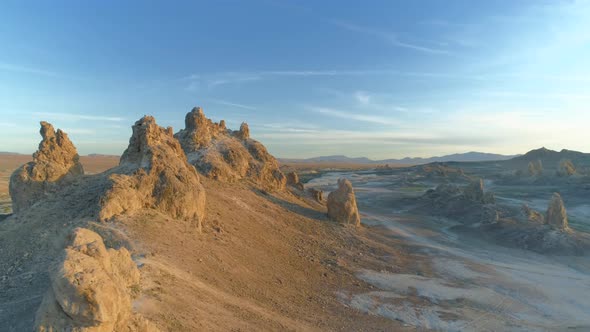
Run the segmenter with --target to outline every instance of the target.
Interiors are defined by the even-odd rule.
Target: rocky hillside
[[[279,169],[278,162],[261,143],[251,138],[248,125],[243,122],[238,131],[227,129],[224,120],[216,123],[205,117],[202,108],[196,107],[186,115],[184,129],[175,134],[187,156],[190,163],[194,165],[201,173],[210,178],[226,182],[234,182],[240,180],[248,180],[262,188],[271,190],[284,189],[286,182],[286,177]]]
[[[405,329],[401,324],[381,317],[367,315],[343,305],[341,296],[353,292],[369,292],[372,286],[355,278],[356,271],[366,268],[381,270],[401,268],[410,257],[399,252],[392,239],[384,238],[361,227],[347,227],[328,220],[326,206],[307,193],[293,174],[290,187],[285,187],[286,178],[278,170],[275,160],[261,144],[249,138],[247,124],[232,132],[207,120],[198,108],[187,115],[187,128],[173,136],[173,128],[162,128],[148,115],[133,124],[131,138],[118,166],[98,174],[85,174],[79,166],[75,147],[62,131],[52,132],[48,124],[42,124],[42,142],[31,164],[16,171],[15,176],[26,174],[27,181],[14,182],[15,200],[25,202],[27,206],[0,222],[0,325],[3,331],[159,331],[296,330],[317,331],[350,329],[367,330]],[[417,273],[429,267],[420,265],[409,269]],[[208,176],[200,176],[189,159]],[[211,173],[206,170],[222,170],[227,173]],[[360,218],[355,206],[355,222]]]

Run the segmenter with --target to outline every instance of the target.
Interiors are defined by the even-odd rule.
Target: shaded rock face
[[[554,193],[551,200],[547,211],[545,220],[547,224],[555,228],[562,230],[569,230],[567,213],[562,199],[559,193]]]
[[[260,187],[269,190],[284,189],[286,184],[286,177],[279,169],[278,162],[266,149],[262,144],[250,138],[250,132],[247,124],[243,123],[238,131],[233,131],[226,129],[225,122],[216,123],[205,117],[201,108],[195,108],[186,115],[185,128],[174,135],[179,141],[188,158],[189,162],[197,168],[199,172],[210,178],[225,182],[233,182],[244,179],[250,180]]]
[[[304,190],[304,186],[300,181],[298,174],[295,172],[290,172],[286,174],[287,181],[287,185],[293,186],[294,187],[300,190]]]
[[[43,138],[39,145],[38,149],[33,155],[33,161],[22,166],[13,173],[10,179],[9,189],[12,200],[12,208],[15,213],[27,208],[43,197],[49,192],[57,188],[64,182],[84,174],[83,166],[79,161],[79,156],[75,147],[64,132],[59,129],[55,131],[52,125],[46,122],[41,122],[41,128],[40,133]]]
[[[360,226],[360,217],[353,188],[349,180],[342,178],[338,180],[338,189],[332,192],[328,196],[328,200],[327,204],[328,210],[328,217],[332,220],[344,224],[351,224],[356,226]]]
[[[320,190],[313,188],[309,188],[308,191],[314,200],[315,200],[320,203],[323,203],[324,201],[324,192],[321,190]]]
[[[476,179],[478,180],[471,181],[469,185],[463,189],[463,194],[466,198],[475,202],[479,202],[483,204],[495,204],[495,198],[492,192],[484,193],[484,183],[483,179]]]
[[[174,218],[193,222],[200,231],[205,214],[205,192],[195,168],[189,164],[179,142],[174,138],[172,128],[165,129],[157,125],[155,119],[150,116],[145,116],[134,124],[132,136],[128,147],[121,157],[120,165],[111,171],[108,180],[108,189],[100,201],[99,219],[106,220],[121,214],[130,213],[146,208],[156,209]]]
[[[35,321],[35,330],[43,332],[58,331],[77,331],[82,332],[109,331],[157,331],[157,329],[140,316],[132,312],[131,298],[133,288],[138,287],[140,280],[140,274],[128,251],[124,248],[117,250],[106,248],[101,237],[96,233],[84,228],[76,228],[70,237],[69,242],[62,256],[56,264],[50,268],[51,287],[45,296],[37,313]]]

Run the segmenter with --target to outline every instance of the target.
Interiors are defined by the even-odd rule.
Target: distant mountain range
[[[350,163],[383,164],[404,164],[409,165],[426,164],[436,162],[471,162],[494,161],[500,161],[507,160],[520,156],[518,155],[506,155],[478,152],[469,152],[465,153],[425,158],[411,158],[407,157],[402,159],[396,159],[374,160],[364,157],[351,158],[341,155],[322,156],[318,157],[303,159],[296,159],[280,158],[279,161],[284,162],[313,163],[326,163],[330,162],[335,163]]]

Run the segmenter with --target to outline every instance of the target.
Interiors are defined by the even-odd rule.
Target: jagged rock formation
[[[545,220],[547,224],[555,228],[562,230],[569,230],[567,213],[562,199],[559,193],[554,193],[548,207]]]
[[[158,210],[175,218],[194,222],[199,230],[205,214],[205,192],[195,169],[187,161],[185,154],[178,141],[174,138],[172,128],[165,129],[157,125],[155,119],[150,116],[145,116],[134,124],[133,131],[128,147],[122,156],[118,167],[112,170],[108,180],[108,189],[101,199],[99,219],[104,220],[126,213],[131,213],[146,208],[152,208]]]
[[[40,332],[61,331],[96,332],[109,331],[159,331],[153,326],[140,316],[132,312],[131,298],[134,288],[139,288],[140,274],[128,251],[124,247],[118,250],[112,249],[107,250],[99,234],[84,228],[76,228],[72,234],[69,243],[59,261],[50,268],[51,286],[37,312],[35,323],[35,330]]]
[[[313,188],[309,188],[308,191],[314,200],[315,200],[320,203],[323,203],[324,201],[324,192],[321,190]]]
[[[529,176],[539,176],[543,174],[543,165],[540,159],[535,161],[533,161],[529,162],[528,167],[528,172]]]
[[[466,177],[462,169],[449,166],[444,163],[439,163],[437,162],[417,167],[418,174],[419,174],[428,178],[440,178],[440,177],[444,178],[455,179],[455,180],[460,179]]]
[[[565,160],[560,161],[557,172],[558,177],[559,176],[570,176],[575,174],[576,173],[576,169],[574,165],[571,160],[569,160],[565,159]]]
[[[332,192],[328,196],[328,201],[327,205],[328,209],[328,217],[334,221],[345,224],[351,224],[356,226],[360,226],[360,218],[353,187],[349,180],[342,178],[338,180],[338,189]]]
[[[237,137],[242,140],[246,140],[250,138],[250,134],[249,127],[247,123],[243,122],[240,127],[239,131],[235,133],[236,137]]]
[[[304,186],[300,181],[298,174],[295,172],[288,172],[286,176],[287,180],[287,184],[296,188],[300,190],[304,190]]]
[[[525,216],[525,217],[528,221],[540,224],[544,224],[545,222],[545,217],[540,213],[539,212],[532,209],[527,205],[526,204],[522,206],[522,210]]]
[[[226,182],[232,182],[244,179],[249,179],[262,188],[271,190],[284,189],[286,182],[286,177],[279,169],[278,162],[266,149],[262,144],[250,138],[249,126],[243,122],[239,131],[232,131],[225,128],[225,122],[215,123],[206,118],[201,107],[196,107],[185,116],[185,128],[175,134],[186,154],[190,163],[194,165],[201,173],[210,178]]]
[[[426,203],[420,209],[425,208],[435,214],[458,220],[466,224],[476,224],[481,223],[485,224],[494,223],[499,220],[499,213],[495,203],[495,199],[493,193],[484,191],[484,184],[483,180],[479,179],[471,182],[466,187],[462,188],[452,184],[442,184],[433,189],[428,190],[420,199]]]
[[[43,138],[39,145],[38,149],[33,155],[33,161],[22,166],[13,173],[10,179],[9,189],[12,200],[12,209],[16,213],[27,208],[43,197],[49,192],[59,187],[62,182],[72,179],[85,173],[79,160],[79,156],[75,147],[69,139],[66,133],[59,129],[55,131],[52,125],[46,122],[41,122],[41,128],[40,133]]]

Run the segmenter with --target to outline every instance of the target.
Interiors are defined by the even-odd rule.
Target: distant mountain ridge
[[[300,159],[279,158],[279,161],[284,162],[313,163],[331,162],[352,163],[381,164],[404,164],[409,165],[426,164],[436,162],[471,162],[494,161],[502,161],[511,159],[520,156],[518,155],[506,155],[478,152],[466,152],[468,153],[463,153],[432,157],[428,158],[412,158],[408,157],[400,159],[394,159],[374,160],[364,157],[358,157],[352,158],[342,155],[321,156],[312,158]]]
[[[544,168],[548,168],[550,169],[557,168],[558,164],[563,160],[569,160],[577,166],[590,167],[590,153],[585,153],[571,150],[563,149],[560,151],[555,151],[543,147],[541,148],[532,150],[523,155],[506,161],[507,164],[514,168],[523,168],[527,166],[529,162],[540,161]]]

